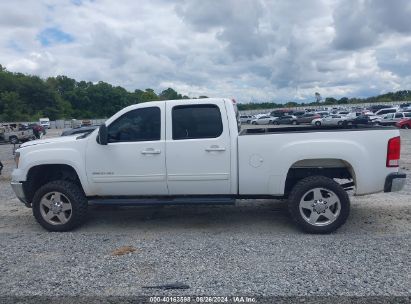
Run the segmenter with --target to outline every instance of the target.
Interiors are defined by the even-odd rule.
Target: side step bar
[[[89,200],[89,205],[93,205],[122,206],[154,206],[177,205],[235,205],[235,199],[231,198],[218,198],[206,197],[202,198],[196,197],[182,197],[180,198],[142,198],[138,199],[128,198],[94,198]]]

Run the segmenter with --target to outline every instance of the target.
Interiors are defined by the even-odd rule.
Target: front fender
[[[26,181],[29,170],[34,167],[42,165],[68,165],[74,169],[78,176],[84,191],[87,193],[88,184],[84,169],[84,156],[81,151],[71,148],[61,148],[31,149],[25,152],[23,147],[20,156],[19,167],[12,172],[12,180],[15,181],[22,182]]]

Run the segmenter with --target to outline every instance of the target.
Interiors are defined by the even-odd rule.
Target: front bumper
[[[394,192],[402,190],[405,184],[406,180],[406,174],[402,173],[390,173],[386,178],[384,186],[384,192]]]
[[[23,183],[19,182],[16,182],[12,181],[11,184],[11,186],[16,195],[19,200],[27,206],[30,207],[30,204],[28,203],[26,198],[25,195],[23,187]]]

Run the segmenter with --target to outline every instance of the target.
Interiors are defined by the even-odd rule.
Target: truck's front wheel
[[[289,210],[293,219],[302,230],[311,233],[329,233],[334,231],[346,222],[348,217],[350,208],[350,203],[349,198],[346,192],[338,183],[331,179],[323,176],[312,176],[299,181],[292,190],[289,196]]]
[[[83,223],[86,217],[88,204],[86,197],[80,188],[75,184],[71,182],[62,180],[58,180],[47,183],[37,190],[33,198],[32,207],[33,205],[33,215],[41,226],[50,231],[68,231],[77,227]]]

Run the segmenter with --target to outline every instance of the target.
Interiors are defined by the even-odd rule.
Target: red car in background
[[[395,124],[398,128],[405,129],[411,129],[411,118],[406,118],[401,120]]]

